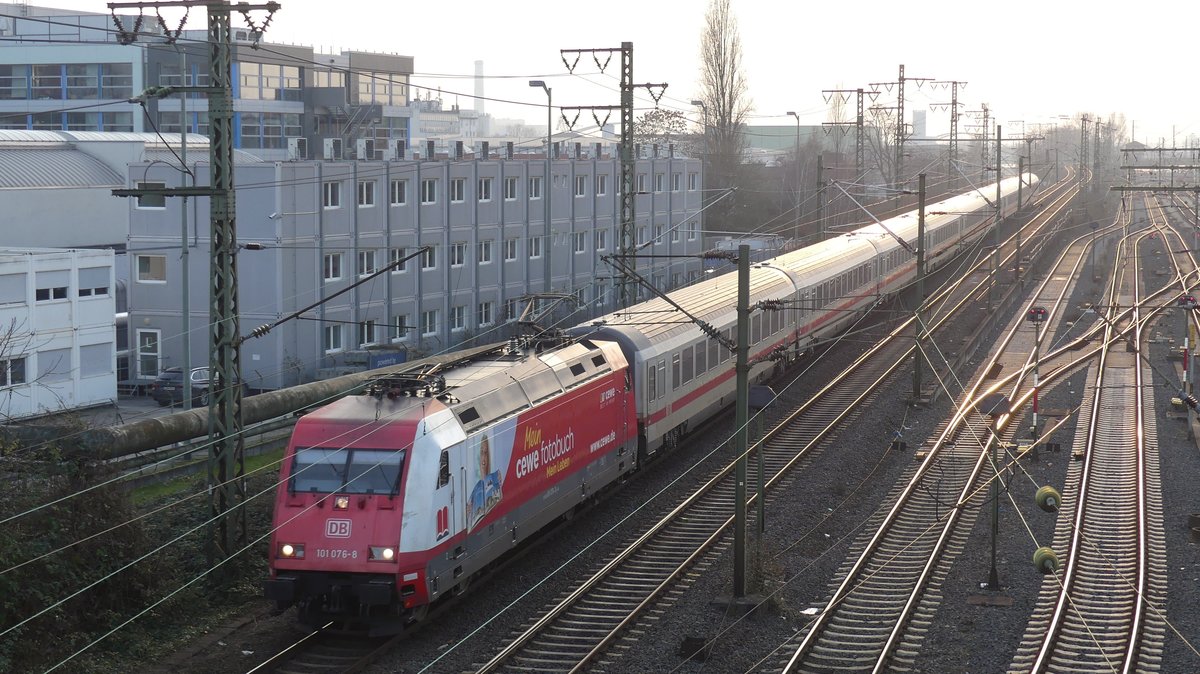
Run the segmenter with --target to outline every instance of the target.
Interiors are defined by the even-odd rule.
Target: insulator
[[[1052,486],[1046,485],[1039,488],[1035,495],[1035,501],[1039,508],[1047,512],[1056,512],[1061,504],[1061,494]]]
[[[1033,555],[1033,562],[1038,571],[1043,574],[1048,574],[1057,571],[1059,567],[1059,559],[1056,553],[1049,547],[1044,546],[1038,548]]]

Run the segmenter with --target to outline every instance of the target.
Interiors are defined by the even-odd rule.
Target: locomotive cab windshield
[[[379,449],[309,447],[296,450],[288,485],[290,493],[328,493],[397,495],[405,452]]]

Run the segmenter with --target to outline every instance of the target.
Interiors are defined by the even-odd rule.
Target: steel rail
[[[880,358],[881,351],[889,343],[905,339],[905,332],[915,318],[910,317],[894,329],[888,340],[862,354],[846,371],[861,371],[866,364],[891,363],[870,385],[856,384],[857,395],[851,401],[836,392],[837,386],[846,384],[843,377],[828,384],[751,448],[751,452],[762,451],[792,423],[804,416],[810,416],[819,401],[842,399],[838,413],[816,433],[806,433],[810,438],[798,452],[792,444],[789,459],[783,461],[766,486],[771,487],[802,459],[848,415],[870,396],[873,390],[905,362],[916,346],[906,347],[900,357]],[[701,499],[727,481],[735,466],[731,463],[675,508],[553,608],[546,612],[527,630],[508,644],[494,657],[477,670],[481,673],[496,671],[528,645],[591,592],[598,588],[624,564],[629,563],[640,550],[692,508],[697,507]],[[657,582],[637,603],[595,640],[595,644],[587,653],[580,656],[567,671],[577,671],[596,659],[667,588],[708,549],[715,545],[733,518],[725,517],[705,539]],[[954,315],[954,310],[966,305],[976,289],[955,303],[951,302],[952,310],[944,310],[932,329],[942,325]],[[1057,208],[1041,221],[1046,223],[1062,209],[1070,190],[1064,190],[1052,202]],[[547,653],[538,651],[536,667],[550,667]],[[940,301],[950,297],[953,290],[948,289],[934,295]],[[756,497],[750,497],[748,504],[754,503]]]

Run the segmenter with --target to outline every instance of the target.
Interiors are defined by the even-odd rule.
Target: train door
[[[644,404],[642,416],[642,432],[647,442],[651,435],[648,428],[655,414],[661,410],[667,405],[666,386],[666,358],[657,358],[643,363],[645,370]]]

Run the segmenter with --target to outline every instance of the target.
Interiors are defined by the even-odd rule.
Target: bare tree
[[[868,152],[871,156],[870,163],[878,170],[880,181],[889,184],[894,184],[896,180],[894,154],[894,142],[896,126],[896,108],[883,106],[872,106],[867,113],[870,120],[869,128],[865,129],[865,144]]]
[[[641,115],[635,122],[635,129],[634,142],[643,145],[657,145],[665,151],[665,147],[673,143],[677,144],[691,137],[687,130],[687,120],[684,114],[680,111],[655,108]]]
[[[742,182],[743,153],[746,141],[743,132],[746,116],[752,108],[742,60],[742,48],[736,19],[730,10],[731,0],[710,0],[701,37],[702,85],[701,99],[704,103],[708,121],[706,188],[711,190],[739,186]],[[735,199],[725,199],[715,205],[710,217],[729,217],[735,210]]]

